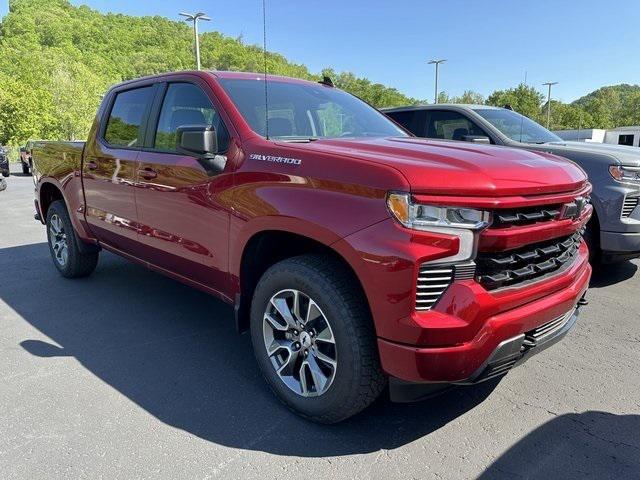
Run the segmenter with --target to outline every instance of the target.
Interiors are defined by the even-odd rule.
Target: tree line
[[[48,139],[71,140],[85,138],[103,94],[113,84],[137,77],[169,71],[193,69],[193,33],[187,24],[162,17],[135,17],[119,14],[102,14],[86,6],[75,7],[66,0],[9,0],[9,12],[0,24],[0,145],[22,145],[29,139]],[[553,103],[553,128],[609,128],[624,124],[640,124],[640,87],[624,85],[603,88],[571,104]],[[376,107],[383,107],[423,103],[394,89],[347,72],[336,72],[329,67],[318,73],[310,72],[306,66],[288,61],[285,57],[268,51],[266,60],[269,73],[316,80],[328,74],[337,86],[358,96]],[[263,71],[265,61],[262,49],[258,46],[245,44],[242,38],[231,38],[215,31],[201,35],[202,64],[205,69],[248,71]],[[532,87],[520,85],[512,89],[497,91],[486,98],[472,90],[452,99],[442,92],[441,100],[463,103],[509,104],[516,110],[537,120],[544,116],[544,96]]]

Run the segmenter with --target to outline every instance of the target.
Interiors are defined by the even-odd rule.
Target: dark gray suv
[[[586,171],[594,187],[591,200],[596,212],[588,227],[587,236],[594,259],[609,262],[640,257],[640,148],[565,141],[532,120],[509,109],[480,105],[437,104],[431,105],[404,107],[382,110],[391,118],[418,136],[429,138],[484,143],[549,152],[572,160]]]
[[[8,157],[8,153],[4,147],[0,145],[0,174],[4,177],[8,177],[10,174],[10,170]]]

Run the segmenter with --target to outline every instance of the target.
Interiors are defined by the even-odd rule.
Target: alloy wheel
[[[316,302],[306,294],[294,289],[288,289],[279,292],[272,296],[263,315],[263,332],[264,344],[271,363],[278,376],[289,389],[304,397],[313,397],[322,395],[329,389],[335,377],[337,366],[337,353],[334,335],[328,320]]]
[[[55,261],[63,268],[67,263],[69,258],[69,250],[67,237],[62,220],[58,214],[51,215],[49,230],[49,240]]]

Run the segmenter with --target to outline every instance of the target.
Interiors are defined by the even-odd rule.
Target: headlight
[[[626,166],[619,166],[610,166],[609,169],[610,173],[614,179],[620,182],[625,182],[640,183],[640,167]]]
[[[490,213],[485,211],[460,207],[452,207],[428,205],[413,203],[409,193],[390,193],[387,198],[387,206],[392,215],[405,227],[420,230],[428,230],[456,229],[481,230],[490,224]]]

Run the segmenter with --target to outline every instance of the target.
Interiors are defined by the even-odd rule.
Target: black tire
[[[97,265],[99,257],[99,252],[86,253],[82,253],[78,246],[78,240],[76,236],[68,213],[65,205],[63,201],[54,201],[50,206],[47,212],[47,220],[46,222],[48,243],[53,262],[61,275],[67,278],[78,278],[90,275],[95,269]],[[66,242],[67,250],[66,261],[63,262],[57,255],[54,245],[56,242],[56,238],[53,233],[52,224],[58,224],[58,218],[62,227],[62,232]]]
[[[22,173],[29,176],[30,172],[29,166],[22,163]]]
[[[373,324],[366,300],[352,273],[337,260],[321,255],[304,255],[279,262],[267,270],[260,280],[254,293],[251,309],[251,338],[257,362],[267,382],[277,397],[294,412],[312,421],[326,424],[337,423],[360,412],[376,400],[387,384],[387,379],[381,370]],[[313,299],[327,319],[333,332],[337,364],[332,382],[325,392],[318,396],[306,397],[290,389],[277,374],[268,356],[263,335],[263,321],[266,309],[275,294],[288,289],[296,289]]]

